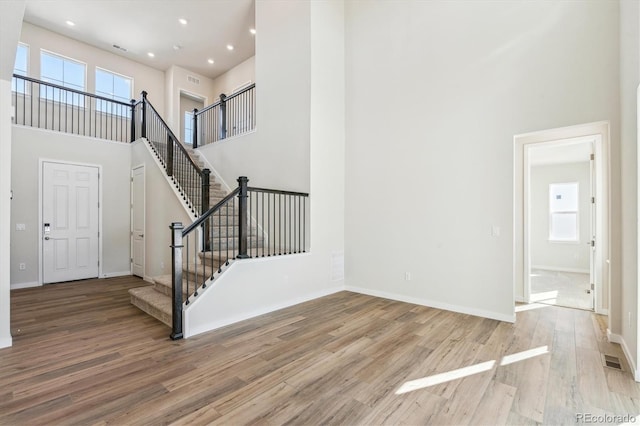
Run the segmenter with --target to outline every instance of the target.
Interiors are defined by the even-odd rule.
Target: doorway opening
[[[608,273],[608,148],[609,123],[601,122],[515,136],[514,210],[515,216],[514,241],[514,277],[516,302],[550,304],[590,310],[604,314],[608,313],[609,290]]]
[[[193,145],[193,124],[194,114],[193,116],[194,109],[201,110],[205,107],[205,98],[182,91],[180,93],[180,137],[184,144],[189,145]]]

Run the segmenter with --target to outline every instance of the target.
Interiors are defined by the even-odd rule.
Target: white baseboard
[[[122,272],[118,272],[104,273],[102,277],[103,278],[111,278],[115,277],[128,276],[132,275],[131,272],[132,271],[120,271]]]
[[[13,283],[10,285],[10,289],[12,290],[28,288],[39,287],[42,285],[37,282],[25,282],[23,283]]]
[[[229,325],[282,309],[332,294],[345,290],[343,286],[336,286],[293,299],[289,300],[250,312],[245,313],[231,318],[227,318],[212,324],[208,324],[200,329],[195,327],[189,327],[188,321],[185,314],[185,333],[184,337],[187,338],[201,333],[210,331]]]
[[[531,269],[538,269],[558,272],[581,273],[588,274],[591,272],[587,269],[575,268],[560,267],[554,266],[534,265],[536,266],[531,266]]]
[[[415,304],[426,306],[449,311],[472,315],[485,318],[493,319],[506,322],[515,323],[515,312],[511,315],[507,315],[496,312],[450,304],[437,301],[427,300],[419,298],[381,291],[352,286],[345,286],[345,290],[368,295]]]
[[[6,338],[0,338],[0,348],[4,348],[11,347],[12,345],[12,338],[10,337]]]
[[[620,344],[626,359],[632,371],[631,372],[636,382],[640,382],[640,373],[637,369],[626,342],[622,336],[618,334],[611,333],[610,329],[607,329],[607,337],[609,342]]]
[[[147,282],[152,283],[153,285],[154,281],[153,277],[149,276],[146,276],[146,274],[143,278],[144,281]]]
[[[525,298],[522,296],[516,296],[515,298],[515,302],[523,303],[527,303]]]

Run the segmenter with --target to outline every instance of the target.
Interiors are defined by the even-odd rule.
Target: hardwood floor
[[[63,284],[12,291],[12,327],[15,346],[0,350],[0,424],[14,425],[89,424],[377,424],[575,424],[578,412],[594,415],[638,415],[640,411],[640,388],[632,379],[627,364],[623,372],[602,366],[601,353],[623,358],[619,346],[606,342],[604,318],[588,312],[550,306],[518,312],[516,325],[347,292],[339,293],[175,343],[168,339],[169,328],[130,305],[127,289],[146,284],[137,278],[127,277]]]

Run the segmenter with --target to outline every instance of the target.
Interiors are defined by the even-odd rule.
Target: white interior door
[[[132,170],[132,221],[132,238],[132,259],[131,259],[133,275],[144,277],[145,267],[145,242],[144,238],[145,232],[145,170],[143,165]]]
[[[99,273],[99,169],[95,167],[48,162],[43,162],[42,183],[42,193],[43,283],[51,283],[98,277]]]

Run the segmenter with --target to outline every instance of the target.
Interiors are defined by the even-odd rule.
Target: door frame
[[[43,172],[45,163],[55,163],[74,166],[94,167],[98,169],[98,258],[99,263],[98,268],[98,278],[103,278],[103,214],[102,210],[103,204],[103,197],[102,166],[98,164],[85,163],[46,158],[39,158],[38,167],[38,283],[41,287],[44,281],[43,272],[43,265],[44,261],[43,250],[43,200],[44,196],[43,189]]]
[[[595,272],[594,312],[601,314],[608,315],[610,296],[610,275],[609,258],[610,240],[609,203],[610,167],[609,144],[609,121],[598,122],[522,134],[514,136],[514,245],[513,274],[515,302],[530,302],[530,294],[529,276],[530,263],[529,242],[528,215],[529,203],[527,199],[528,171],[527,148],[538,144],[554,145],[570,139],[595,136],[594,146],[596,177],[595,193],[596,201],[596,235]]]
[[[133,186],[134,170],[142,168],[143,170],[143,205],[142,205],[144,221],[144,232],[145,238],[143,246],[143,274],[142,278],[146,280],[146,234],[147,236],[146,227],[146,171],[145,164],[143,163],[131,168],[130,177],[130,203],[131,207],[130,212],[130,251],[131,255],[130,266],[130,272],[133,276],[133,261],[134,251],[133,242],[134,238],[133,233],[134,229],[134,190]]]

